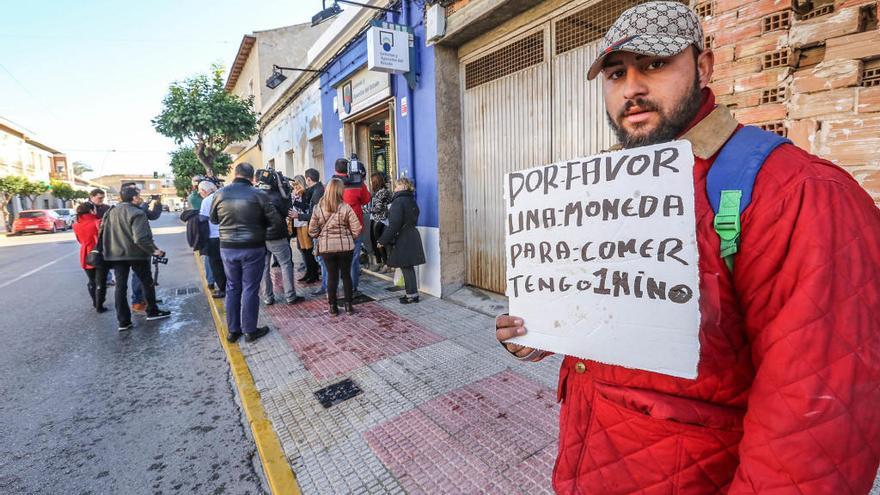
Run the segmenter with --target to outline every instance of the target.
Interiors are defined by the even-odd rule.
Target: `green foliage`
[[[30,182],[25,176],[7,176],[5,177],[0,177],[0,195],[2,195],[3,203],[4,206],[10,203],[15,196],[24,195]]]
[[[0,178],[0,197],[2,197],[4,207],[10,203],[15,196],[22,196],[28,198],[30,202],[30,207],[33,208],[36,197],[49,190],[49,185],[42,182],[31,181],[22,176],[8,176]]]
[[[203,167],[203,173],[213,176],[214,172],[212,165],[223,154],[223,150],[231,143],[248,139],[257,133],[257,118],[253,108],[253,96],[245,99],[225,91],[222,66],[213,65],[210,74],[200,74],[180,82],[172,83],[164,100],[162,112],[151,121],[157,132],[174,140],[176,144],[181,145],[187,140],[192,143],[192,150]]]
[[[77,200],[81,200],[88,199],[90,194],[86,191],[82,190],[74,190],[74,195],[72,199]]]
[[[174,185],[177,190],[177,194],[182,198],[186,198],[191,191],[191,178],[197,175],[204,175],[206,171],[205,167],[198,159],[192,147],[183,147],[170,153],[171,157],[170,167],[174,176]],[[211,165],[211,176],[222,176],[228,174],[233,159],[226,153],[220,153]]]
[[[55,198],[59,199],[66,203],[68,201],[75,199],[77,191],[67,183],[55,180],[51,180],[50,183],[52,194]]]

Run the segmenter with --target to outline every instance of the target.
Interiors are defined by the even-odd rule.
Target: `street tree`
[[[170,153],[171,159],[170,165],[174,178],[174,185],[177,191],[178,196],[186,198],[190,191],[192,177],[203,174],[207,171],[204,166],[197,157],[193,147],[183,147]],[[213,177],[223,176],[228,173],[233,159],[226,153],[221,153],[214,161],[211,166],[209,175]]]
[[[7,227],[10,225],[9,213],[11,204],[15,197],[23,194],[29,181],[25,176],[7,176],[5,177],[0,177],[0,202],[2,202],[2,208],[0,208],[0,215],[2,215],[3,225]]]
[[[65,206],[67,206],[67,202],[76,199],[77,193],[78,191],[68,184],[57,180],[51,180],[50,183],[52,194],[54,197],[64,202]]]
[[[209,176],[214,176],[213,164],[223,153],[225,148],[233,142],[245,140],[257,133],[257,117],[253,109],[253,96],[243,98],[225,91],[222,66],[214,64],[209,74],[200,74],[180,82],[175,82],[170,85],[169,91],[163,101],[163,108],[160,114],[151,121],[157,132],[174,140],[179,146],[188,140],[192,145],[192,150],[203,167],[203,173]]]
[[[23,189],[20,194],[28,199],[32,210],[36,208],[36,198],[49,190],[50,186],[44,182],[36,181],[29,181]]]

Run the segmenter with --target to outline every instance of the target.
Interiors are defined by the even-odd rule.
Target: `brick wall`
[[[720,102],[732,107],[738,120],[787,135],[795,144],[845,167],[880,204],[880,33],[877,26],[878,0],[813,0],[810,11],[799,8],[804,1],[780,0],[713,0],[697,2],[695,9],[702,16],[707,39],[716,53],[715,74],[712,85]]]

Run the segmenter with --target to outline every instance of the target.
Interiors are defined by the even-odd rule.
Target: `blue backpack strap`
[[[768,156],[778,147],[791,141],[774,133],[768,132],[752,126],[745,126],[735,132],[723,147],[708,172],[706,187],[709,201],[715,214],[714,227],[719,236],[721,245],[721,255],[730,270],[733,271],[733,259],[739,248],[741,230],[740,215],[749,206],[756,177]]]

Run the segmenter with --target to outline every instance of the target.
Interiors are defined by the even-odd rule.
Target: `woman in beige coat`
[[[343,280],[344,294],[343,306],[346,313],[353,315],[351,267],[355,239],[361,234],[362,226],[355,213],[350,206],[343,201],[344,184],[341,179],[335,178],[329,181],[323,197],[313,212],[309,225],[309,234],[315,241],[316,254],[321,256],[327,268],[327,292],[331,315],[335,317],[339,313],[336,295],[340,274]]]

